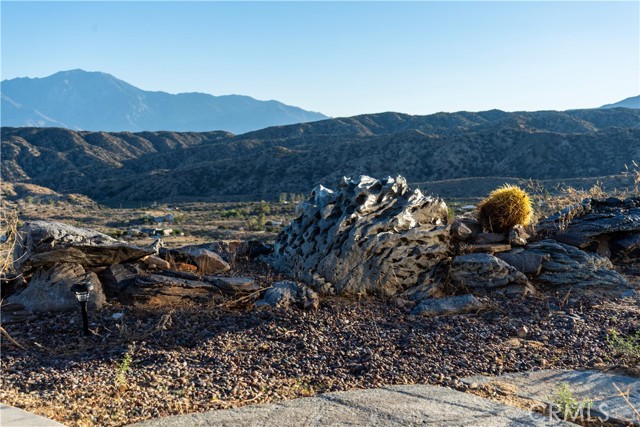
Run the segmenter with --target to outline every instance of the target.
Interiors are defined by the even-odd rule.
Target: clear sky
[[[441,111],[523,110],[590,108],[640,94],[640,2],[202,2],[1,2],[1,79],[20,77],[44,77],[58,71],[78,68],[106,72],[145,90],[249,95],[258,99],[274,99],[335,117],[386,111],[425,114]]]

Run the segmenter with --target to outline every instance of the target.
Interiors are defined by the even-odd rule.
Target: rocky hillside
[[[153,130],[198,131],[224,130],[239,133],[275,125],[283,125],[325,119],[324,115],[274,101],[260,101],[250,97],[237,95],[217,96],[201,93],[183,93],[174,95],[169,93],[144,91],[106,73],[73,70],[60,72],[44,78],[16,78],[2,82],[2,126],[59,126],[78,130],[131,131]]]
[[[381,177],[400,174],[415,182],[474,177],[507,177],[543,179],[605,176],[619,173],[633,160],[640,161],[640,111],[629,109],[596,109],[559,112],[508,113],[496,110],[477,113],[443,113],[427,116],[413,116],[394,113],[367,115],[271,128],[239,135],[220,132],[198,133],[154,132],[132,133],[80,132],[50,128],[2,128],[2,177],[11,182],[27,182],[51,188],[56,191],[82,193],[105,203],[148,201],[255,199],[274,199],[282,192],[305,192],[317,184],[330,184],[340,177],[364,174]]]

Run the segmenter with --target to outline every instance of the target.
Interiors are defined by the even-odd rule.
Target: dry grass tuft
[[[16,210],[4,208],[0,214],[0,237],[4,240],[0,245],[0,275],[4,275],[13,272],[13,252],[15,247],[19,224],[18,216]]]

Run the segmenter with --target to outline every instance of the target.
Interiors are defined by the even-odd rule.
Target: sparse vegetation
[[[630,366],[636,366],[640,365],[640,330],[626,335],[621,334],[617,329],[611,329],[607,336],[607,342],[617,356],[619,357],[623,364]]]
[[[485,229],[494,232],[505,232],[510,228],[518,224],[523,225],[527,225],[532,221],[533,215],[532,203],[528,194],[520,187],[507,184],[495,190],[485,199],[478,206],[478,217]]]
[[[564,382],[559,387],[553,397],[551,410],[554,415],[563,420],[574,420],[579,419],[583,411],[587,411],[592,407],[593,403],[590,399],[579,401],[574,397],[568,383]]]
[[[120,390],[126,389],[127,385],[127,375],[131,368],[131,364],[133,359],[130,348],[125,354],[121,360],[117,365],[117,369],[115,379],[115,383],[116,387]]]

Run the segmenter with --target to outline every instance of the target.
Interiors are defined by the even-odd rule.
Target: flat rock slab
[[[445,388],[427,385],[415,385],[411,386],[394,386],[377,389],[329,393],[314,397],[297,399],[275,404],[245,406],[237,409],[224,410],[155,419],[132,425],[129,427],[182,427],[217,426],[272,426],[277,427],[293,425],[308,426],[359,426],[364,425],[387,426],[482,426],[503,427],[548,426],[548,420],[542,416],[473,395]],[[574,424],[564,423],[553,423],[558,426],[569,426]]]
[[[64,427],[64,425],[57,422],[11,406],[0,403],[0,425],[3,427]]]
[[[589,399],[593,401],[594,412],[600,412],[613,419],[640,424],[640,419],[633,410],[618,393],[614,385],[618,386],[623,392],[629,392],[628,399],[636,408],[640,408],[640,378],[609,374],[598,371],[551,370],[540,370],[542,371],[515,373],[496,377],[475,376],[461,380],[468,384],[504,384],[513,386],[515,396],[545,402],[553,402],[553,397],[558,391],[562,383],[567,383],[575,399],[579,401]]]

